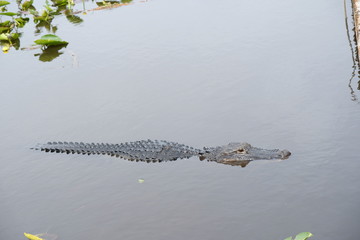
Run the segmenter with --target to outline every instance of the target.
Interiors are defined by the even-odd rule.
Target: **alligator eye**
[[[234,152],[239,154],[240,153],[245,153],[246,152],[245,149],[241,148],[239,149],[238,149]]]

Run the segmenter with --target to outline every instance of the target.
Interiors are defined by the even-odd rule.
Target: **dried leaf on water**
[[[28,233],[24,233],[25,237],[26,237],[31,240],[45,240],[41,238],[34,235]]]

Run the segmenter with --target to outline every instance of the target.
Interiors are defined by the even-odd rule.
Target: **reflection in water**
[[[33,0],[22,1],[20,0],[16,2],[17,12],[8,11],[7,7],[13,7],[10,2],[0,1],[0,16],[11,19],[6,21],[0,21],[0,45],[2,48],[3,53],[8,53],[12,47],[17,51],[20,47],[20,39],[22,35],[21,29],[28,23],[31,17],[35,25],[35,35],[38,35],[44,31],[54,34],[58,31],[58,27],[52,24],[53,21],[56,16],[61,16],[65,15],[67,20],[74,25],[80,25],[84,20],[77,14],[85,14],[88,12],[115,8],[131,4],[134,0],[106,1],[92,2],[91,5],[97,4],[92,8],[86,11],[85,0],[82,1],[82,8],[84,9],[79,11],[74,9],[76,3],[72,0],[57,0],[45,1],[44,9],[39,12],[33,4]],[[41,54],[35,54],[35,56],[40,56],[39,61],[47,62],[51,61],[63,53],[59,51],[62,47],[53,47],[57,44],[52,43],[50,44],[45,44]],[[31,50],[32,47],[21,48],[21,50]]]
[[[351,78],[349,80],[348,87],[350,88],[351,100],[354,101],[359,102],[357,97],[352,87],[352,81],[354,78],[356,74],[356,70],[359,69],[359,64],[358,53],[357,48],[354,49],[351,38],[350,37],[348,22],[347,11],[346,4],[346,0],[344,0],[344,6],[345,24],[346,28],[347,36],[348,39],[353,62]],[[353,27],[354,34],[354,38],[353,36],[355,46],[357,45],[356,36],[356,29],[357,28]],[[360,79],[358,82],[358,90],[360,90]],[[352,17],[354,17],[354,14],[352,14]],[[360,73],[359,70],[358,73]]]
[[[60,50],[65,47],[67,46],[63,44],[64,45],[52,46],[46,46],[41,49],[42,51],[42,53],[34,54],[34,56],[39,56],[39,60],[43,62],[49,62],[56,58],[64,53],[59,51]]]

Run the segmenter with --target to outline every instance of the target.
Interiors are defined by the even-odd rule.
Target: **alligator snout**
[[[287,159],[291,154],[291,152],[285,149],[286,150],[282,150],[281,152],[281,156],[283,156],[280,158],[285,159]]]

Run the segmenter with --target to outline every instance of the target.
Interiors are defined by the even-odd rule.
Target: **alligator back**
[[[49,142],[46,144],[40,144],[33,149],[49,152],[52,152],[72,154],[85,154],[89,155],[94,154],[100,154],[120,157],[132,161],[160,162],[167,161],[173,161],[178,159],[189,158],[201,154],[202,150],[193,148],[182,144],[161,140],[140,140],[142,141],[129,142],[117,144],[97,143],[69,142]]]

